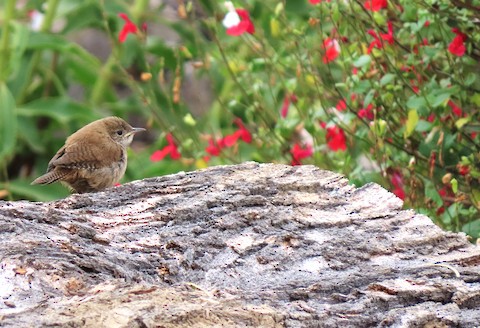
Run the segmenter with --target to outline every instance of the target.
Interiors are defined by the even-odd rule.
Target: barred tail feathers
[[[33,185],[38,184],[44,185],[53,183],[60,180],[61,179],[66,176],[66,172],[62,172],[57,170],[52,170],[34,180],[31,184]]]

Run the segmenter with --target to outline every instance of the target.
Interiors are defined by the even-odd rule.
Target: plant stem
[[[111,81],[112,71],[117,65],[119,56],[119,51],[116,44],[112,40],[111,44],[112,48],[112,52],[107,60],[101,70],[100,75],[93,87],[91,96],[90,100],[93,105],[98,105],[105,96],[106,90],[109,86]],[[134,6],[132,9],[132,17],[134,21],[137,21],[143,13],[147,11],[147,9],[149,2],[148,0],[139,0],[135,2]],[[112,36],[112,32],[108,24],[108,18],[105,11],[104,5],[104,1],[101,1],[100,4],[103,16],[105,28],[109,36]]]
[[[43,21],[41,26],[40,29],[41,32],[49,32],[53,24],[53,23],[56,13],[58,6],[60,0],[49,0],[47,4],[47,7],[46,14]]]
[[[106,93],[106,89],[109,87],[112,70],[116,63],[116,57],[115,52],[112,52],[106,62],[102,68],[99,76],[92,90],[91,98],[90,99],[92,104],[95,105],[99,104],[101,100],[102,100]]]
[[[27,82],[24,85],[16,100],[17,104],[22,104],[24,101],[26,96],[27,90],[33,79],[34,71],[36,71],[40,61],[42,53],[42,50],[38,50],[32,55],[31,59],[30,70],[27,72],[28,76]],[[40,32],[49,32],[53,24],[54,19],[58,8],[59,0],[49,0],[47,4],[46,14],[40,28]]]
[[[7,0],[5,7],[5,11],[3,25],[3,29],[0,44],[0,81],[6,81],[8,77],[8,66],[10,54],[9,44],[10,44],[9,40],[10,24],[11,19],[13,18],[16,0]]]
[[[134,6],[132,9],[132,16],[135,22],[139,23],[138,21],[141,17],[143,13],[148,12],[148,7],[149,1],[147,0],[137,0],[136,2],[135,0]]]

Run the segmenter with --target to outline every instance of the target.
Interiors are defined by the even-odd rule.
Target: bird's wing
[[[97,143],[84,141],[82,142],[73,142],[67,146],[63,146],[56,154],[49,163],[48,170],[50,170],[56,167],[75,169],[95,169],[107,166],[112,160],[106,157],[105,154],[113,154],[114,157],[120,157],[121,151],[120,146],[109,149],[104,149]]]

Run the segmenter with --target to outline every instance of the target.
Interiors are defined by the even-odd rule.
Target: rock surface
[[[215,167],[200,171],[146,179],[97,193],[76,195],[50,203],[0,202],[0,326],[5,327],[370,327],[472,327],[480,324],[480,249],[470,244],[465,235],[441,231],[425,216],[401,209],[402,201],[374,183],[356,189],[342,176],[310,166],[289,166],[270,164],[245,163],[240,165]]]

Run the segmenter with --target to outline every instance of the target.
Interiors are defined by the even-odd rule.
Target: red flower
[[[314,5],[317,4],[321,3],[323,1],[321,0],[309,0],[310,4]]]
[[[282,106],[280,112],[282,118],[284,118],[287,116],[290,105],[291,102],[295,103],[297,102],[297,98],[295,94],[288,94],[286,95],[285,95]]]
[[[235,145],[239,139],[247,143],[252,143],[252,137],[249,131],[244,126],[242,121],[238,118],[233,121],[240,128],[232,134],[226,136],[220,139],[219,139],[215,143],[213,139],[209,139],[209,144],[206,148],[205,151],[213,156],[218,156],[223,148],[227,148],[231,147]]]
[[[175,160],[180,158],[182,156],[181,155],[178,151],[177,145],[176,145],[172,135],[170,133],[165,136],[167,137],[166,138],[168,143],[162,150],[158,150],[153,153],[150,158],[151,162],[161,161],[165,156],[170,155],[171,159]]]
[[[325,48],[325,54],[323,57],[323,61],[324,63],[328,63],[336,59],[340,53],[340,47],[338,41],[335,39],[326,38],[323,43],[323,47]]]
[[[402,200],[406,199],[405,198],[405,193],[403,189],[401,188],[396,187],[392,192],[399,198]]]
[[[130,20],[126,14],[124,13],[119,13],[118,16],[122,18],[125,22],[125,24],[119,34],[118,38],[121,43],[125,42],[126,38],[127,38],[128,34],[133,33],[131,34],[136,34],[138,30],[136,25],[132,22]]]
[[[392,192],[399,198],[403,200],[405,199],[405,193],[403,189],[403,177],[401,173],[397,171],[394,171],[391,178],[391,182],[394,187],[393,191]]]
[[[443,206],[440,206],[437,210],[437,215],[444,213],[445,209],[449,207],[453,202],[455,198],[455,195],[452,190],[451,185],[447,185],[447,186],[442,187],[438,192],[443,201]]]
[[[372,120],[374,119],[374,115],[373,106],[374,105],[370,104],[365,108],[363,108],[359,110],[358,115],[361,118],[367,118],[368,120]]]
[[[384,44],[383,40],[384,41],[386,41],[390,44],[394,44],[393,31],[393,25],[391,21],[390,20],[387,24],[388,28],[388,33],[378,35],[376,31],[372,30],[367,31],[367,33],[374,37],[375,40],[371,42],[367,50],[367,52],[369,55],[374,47],[375,47],[379,49],[383,48]]]
[[[296,143],[290,151],[290,152],[292,156],[292,160],[291,165],[302,165],[301,160],[308,157],[312,156],[313,152],[313,148],[312,146],[308,144],[303,148],[297,143]]]
[[[343,100],[339,100],[336,106],[336,109],[339,111],[344,111],[347,107],[346,102],[342,99]]]
[[[467,175],[470,171],[470,167],[467,165],[458,164],[457,167],[457,169],[460,175]]]
[[[290,97],[286,96],[285,95],[283,102],[280,112],[282,118],[285,118],[287,116],[289,107],[290,105]]]
[[[243,9],[234,9],[234,11],[230,11],[225,17],[223,21],[224,26],[227,28],[226,33],[232,36],[237,36],[241,35],[245,33],[254,34],[255,28],[252,21],[250,20],[250,16],[247,10]]]
[[[384,34],[380,34],[381,38],[386,41],[390,44],[392,44],[394,43],[393,32],[393,23],[390,21],[387,22],[388,33]]]
[[[366,0],[364,4],[365,9],[370,10],[375,12],[387,7],[387,0]]]
[[[222,148],[228,148],[234,146],[237,142],[239,138],[239,137],[238,133],[233,133],[235,134],[227,135],[218,141],[219,146]]]
[[[209,145],[210,146],[206,147],[205,151],[209,154],[213,156],[217,156],[219,155],[221,151],[221,147],[217,144],[215,143],[213,139],[210,139],[209,141]]]
[[[239,135],[237,136],[243,140],[243,141],[247,143],[251,143],[252,139],[252,137],[250,133],[245,127],[242,122],[241,119],[237,118],[234,121],[234,123],[240,128],[233,134]]]
[[[465,54],[466,48],[464,42],[466,41],[467,37],[464,33],[460,32],[457,28],[453,28],[452,30],[456,35],[452,42],[449,45],[448,50],[453,54],[457,56],[462,56]]]
[[[414,46],[413,51],[416,55],[417,53],[418,55],[419,49],[420,46],[424,46],[428,45],[428,40],[427,38],[423,38],[422,41],[422,43],[415,45]]]
[[[419,88],[419,87],[415,85],[415,81],[414,80],[410,80],[410,81],[412,85],[412,89],[415,94],[418,94],[420,89]]]
[[[327,144],[331,150],[335,151],[342,150],[346,150],[346,139],[344,131],[339,127],[337,126],[326,127],[327,132],[326,135]]]
[[[455,104],[452,100],[449,100],[447,104],[451,107],[452,111],[455,116],[460,117],[463,115],[462,109]]]

